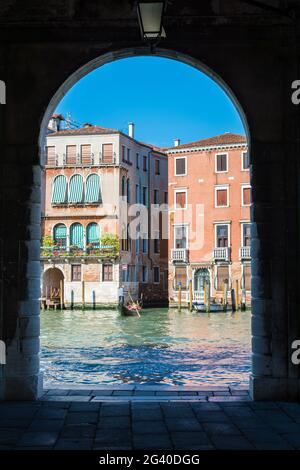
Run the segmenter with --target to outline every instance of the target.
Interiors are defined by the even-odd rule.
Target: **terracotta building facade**
[[[42,302],[63,303],[65,307],[114,305],[118,303],[119,287],[124,288],[126,298],[139,298],[143,292],[144,302],[160,305],[165,304],[168,298],[168,255],[167,240],[162,240],[159,225],[153,230],[151,209],[166,202],[168,193],[167,184],[168,163],[166,155],[153,147],[138,141],[134,138],[134,124],[129,124],[128,135],[117,130],[87,124],[80,129],[60,129],[60,116],[55,115],[50,122],[45,151],[44,192],[42,219],[43,238],[41,251],[42,277],[41,282]],[[145,210],[145,224],[136,223],[137,217]],[[155,232],[154,238],[150,235]]]
[[[181,283],[183,300],[189,300],[189,282],[192,282],[193,301],[203,301],[204,297],[205,284],[209,283],[211,297],[217,302],[222,301],[224,293],[224,283],[227,283],[228,289],[234,288],[239,298],[244,296],[249,303],[251,292],[250,239],[250,215],[251,193],[246,136],[228,133],[218,136],[186,144],[180,144],[179,140],[174,141],[174,147],[165,150],[168,155],[169,221],[169,293],[170,301],[177,301],[179,285]]]

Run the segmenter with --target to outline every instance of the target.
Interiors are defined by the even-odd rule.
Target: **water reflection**
[[[162,309],[150,309],[143,312],[141,318],[119,316],[119,312],[112,310],[80,311],[46,311],[41,313],[42,333],[41,339],[42,349],[42,363],[46,384],[65,383],[98,385],[107,384],[136,383],[182,385],[210,385],[215,384],[230,385],[247,384],[250,370],[250,312],[224,313],[214,313],[209,316],[203,313]]]

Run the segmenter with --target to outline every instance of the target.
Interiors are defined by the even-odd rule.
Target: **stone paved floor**
[[[0,449],[88,449],[105,450],[160,449],[164,450],[259,449],[300,449],[300,403],[251,402],[247,390],[222,387],[214,390],[166,387],[160,389],[149,387],[123,387],[118,390],[108,387],[92,391],[83,387],[79,389],[53,389],[47,391],[39,402],[12,402],[0,403]]]

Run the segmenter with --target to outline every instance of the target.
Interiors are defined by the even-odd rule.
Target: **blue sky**
[[[182,143],[197,140],[226,132],[245,133],[240,117],[230,99],[222,89],[210,78],[192,67],[175,60],[149,56],[123,59],[105,65],[92,72],[78,82],[66,95],[60,103],[56,111],[65,115],[69,112],[74,120],[81,125],[86,122],[101,126],[115,128],[127,133],[127,124],[132,120],[135,124],[135,137],[139,140],[161,146],[172,146],[174,138],[180,138]]]

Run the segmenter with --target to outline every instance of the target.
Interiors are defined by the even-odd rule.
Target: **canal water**
[[[41,313],[41,360],[44,373],[45,385],[80,384],[97,385],[139,384],[158,385],[228,385],[235,386],[248,384],[250,368],[250,312],[222,313],[203,313],[183,311],[179,313],[174,309],[145,309],[142,313],[141,318],[121,316],[117,310],[71,311],[45,311]]]

